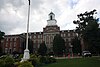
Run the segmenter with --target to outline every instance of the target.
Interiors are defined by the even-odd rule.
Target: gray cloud
[[[24,1],[22,0],[9,0],[8,3],[11,3],[13,6],[18,7],[22,7],[20,6],[24,5]]]
[[[52,8],[52,10],[55,14],[56,15],[55,18],[56,16],[58,26],[60,26],[60,28],[64,30],[65,29],[74,29],[75,27],[75,26],[72,21],[76,19],[77,19],[77,14],[82,13],[86,11],[89,11],[95,9],[93,8],[97,9],[98,14],[97,17],[100,17],[100,0],[85,0],[87,1],[81,0],[31,0],[31,5],[30,22],[30,31],[33,32],[38,31],[42,31],[43,29],[43,27],[45,27],[47,23],[48,15],[50,12]],[[28,0],[0,0],[0,30],[4,31],[7,34],[13,34],[26,32],[27,15],[28,7]]]
[[[5,7],[7,1],[8,3],[8,0],[7,0],[0,0],[0,10]]]
[[[42,7],[40,6],[44,3],[43,0],[31,0],[31,7],[38,10],[38,9]]]

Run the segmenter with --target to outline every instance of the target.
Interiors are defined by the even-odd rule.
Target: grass
[[[100,67],[100,57],[92,57],[90,58],[80,58],[66,59],[61,59],[57,60],[57,62],[52,64],[48,64],[41,67]]]

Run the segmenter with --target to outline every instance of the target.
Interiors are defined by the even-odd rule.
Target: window
[[[40,35],[38,35],[38,38],[40,38]]]
[[[35,39],[34,42],[35,43],[36,43]]]
[[[10,49],[12,46],[12,41],[10,44]]]
[[[50,20],[52,20],[52,14],[50,17]]]
[[[66,43],[66,39],[64,39],[65,41]]]
[[[66,37],[66,34],[64,34],[64,37]]]
[[[8,41],[8,38],[6,38],[6,41]]]
[[[41,37],[42,39],[42,34]]]
[[[16,38],[14,38],[14,41],[16,41]]]
[[[7,42],[5,46],[8,47],[8,43]]]
[[[14,47],[16,47],[16,42],[14,42]]]
[[[73,36],[75,36],[75,33],[73,33]]]
[[[10,38],[10,41],[12,41],[12,38]]]
[[[71,41],[71,38],[69,38],[68,41]]]
[[[40,46],[40,44],[38,44],[38,49]]]
[[[8,48],[5,48],[5,53],[9,52],[8,51]]]
[[[34,40],[36,38],[35,34],[34,36]]]
[[[41,42],[42,44],[42,39]]]
[[[16,48],[14,48],[13,51],[16,51]]]
[[[61,37],[63,37],[63,34],[61,34]]]
[[[68,33],[68,37],[70,37],[70,33]]]

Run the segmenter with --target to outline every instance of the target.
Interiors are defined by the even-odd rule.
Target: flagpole
[[[28,49],[28,44],[29,32],[29,24],[30,12],[30,0],[28,0],[29,2],[28,12],[28,16],[27,27],[27,34],[26,45],[26,49]]]
[[[28,9],[28,18],[27,25],[27,29],[26,42],[26,49],[24,50],[24,54],[22,59],[21,62],[26,61],[31,58],[30,57],[30,56],[28,48],[28,44],[29,32],[29,24],[30,12],[30,0],[27,1],[29,2]]]

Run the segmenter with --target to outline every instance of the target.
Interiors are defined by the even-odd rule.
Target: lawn
[[[100,57],[92,57],[90,58],[80,58],[66,59],[61,59],[57,60],[57,62],[52,64],[48,64],[40,67],[100,67]]]

